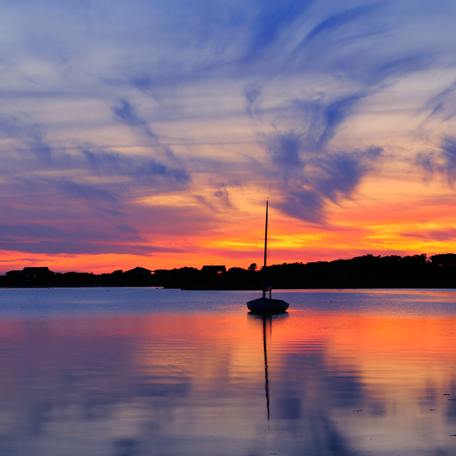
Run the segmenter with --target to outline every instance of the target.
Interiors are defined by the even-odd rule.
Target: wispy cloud
[[[0,137],[15,139],[24,143],[29,150],[35,155],[38,160],[48,163],[51,159],[52,150],[45,140],[39,125],[31,122],[24,121],[16,117],[7,115],[2,115],[0,118]]]
[[[426,229],[418,231],[409,231],[400,234],[403,236],[418,239],[432,241],[436,241],[443,242],[452,241],[456,240],[456,228],[449,228],[447,229]]]
[[[1,223],[0,228],[0,249],[12,251],[27,251],[33,253],[57,254],[62,253],[77,254],[124,253],[144,255],[162,251],[173,251],[173,249],[158,247],[145,243],[138,232],[129,227],[119,226],[117,230],[108,230],[104,231],[98,230],[96,226],[83,226],[79,223],[58,227],[35,223],[23,224],[13,224]]]
[[[160,141],[159,137],[144,118],[140,117],[133,105],[126,99],[120,99],[117,104],[113,108],[113,112],[116,119],[135,129],[148,140],[154,148],[159,150],[163,154],[166,159],[171,161],[178,166],[179,161],[172,148]],[[174,170],[174,175],[179,177],[183,182],[189,181],[190,177],[183,168]],[[166,171],[165,166],[160,170]]]
[[[376,2],[370,4],[352,7],[342,10],[342,11],[325,18],[313,27],[297,47],[298,50],[313,43],[318,39],[323,37],[326,38],[333,33],[344,28],[351,23],[356,22],[358,25],[360,21],[365,22],[367,16],[373,14],[383,7],[382,2]]]
[[[286,34],[291,26],[302,21],[304,15],[315,2],[314,0],[303,0],[299,1],[293,0],[284,0],[280,2],[263,2],[260,8],[255,13],[250,28],[250,34],[244,54],[243,61],[251,63],[265,56],[272,46],[276,45],[282,36]]]
[[[105,232],[113,251],[130,243],[139,252],[157,234],[195,233],[218,224],[220,212],[236,209],[236,193],[253,184],[256,196],[271,190],[281,211],[297,219],[326,224],[331,205],[356,197],[360,184],[377,173],[383,160],[396,161],[395,152],[385,156],[383,149],[398,150],[404,137],[420,140],[413,127],[416,114],[421,107],[446,132],[453,130],[456,62],[452,43],[456,37],[453,21],[456,11],[455,2],[423,0],[418,9],[412,0],[395,1],[255,0],[214,1],[140,0],[129,2],[39,0],[35,2],[3,2],[0,8],[4,24],[0,46],[2,79],[0,117],[0,211],[14,225],[44,226],[57,230],[52,250],[65,249],[69,224],[100,225],[90,236],[98,244],[98,234]],[[411,156],[431,178],[437,176],[452,184],[456,175],[455,142],[450,134],[435,133],[446,137],[435,151]],[[193,207],[157,205],[138,204],[139,198],[176,193]],[[21,236],[36,239],[45,250],[46,234],[38,229]],[[423,77],[434,71],[447,76],[432,78],[432,94],[423,90],[430,80]],[[388,122],[395,124],[394,136],[384,131]],[[133,238],[123,238],[123,230],[131,230]],[[398,109],[406,122],[395,122]],[[123,246],[115,247],[118,238]]]
[[[456,179],[456,138],[452,137],[446,137],[442,142],[439,149],[435,151],[421,153],[416,156],[416,164],[423,169],[426,178],[429,179],[436,175],[444,178],[448,184],[453,185]]]
[[[246,102],[246,110],[247,114],[251,117],[255,117],[255,106],[260,98],[261,96],[261,86],[258,84],[250,84],[244,88],[244,94]]]
[[[328,152],[322,149],[309,149],[307,138],[292,131],[285,133],[280,133],[267,138],[267,148],[271,161],[271,175],[279,178],[275,180],[276,192],[282,197],[278,205],[284,211],[291,216],[321,224],[325,219],[325,208],[328,202],[337,203],[352,196],[365,176],[374,170],[382,155],[382,148],[374,147],[363,150]]]
[[[0,186],[4,194],[9,193],[13,198],[0,198],[0,208],[4,220],[9,220],[10,224],[0,224],[0,249],[26,251],[36,253],[126,253],[145,255],[149,253],[170,250],[147,243],[140,233],[144,228],[141,224],[141,215],[132,215],[131,200],[138,195],[175,191],[188,185],[190,178],[186,169],[176,164],[177,158],[168,154],[158,159],[145,156],[127,155],[88,144],[73,145],[70,150],[53,146],[47,141],[45,134],[40,126],[14,117],[3,117],[0,122],[0,136],[9,141],[4,149],[8,159],[0,169]],[[130,113],[132,122],[144,129],[140,120]],[[173,217],[170,213],[165,220],[171,221]],[[148,213],[148,208],[144,207],[142,211]]]
[[[450,120],[456,116],[456,109],[455,105],[456,99],[456,80],[435,95],[431,97],[425,105],[424,110],[429,113],[428,115],[428,119],[434,117],[442,117],[446,122]]]

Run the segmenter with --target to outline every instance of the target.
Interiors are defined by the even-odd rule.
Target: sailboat
[[[267,199],[266,204],[265,235],[264,242],[264,264],[262,273],[264,277],[262,297],[252,300],[247,302],[247,306],[251,313],[266,315],[279,314],[285,312],[289,308],[289,304],[282,300],[272,298],[272,288],[266,285],[265,274],[266,276],[267,256],[268,226],[268,211],[269,205]],[[269,295],[267,297],[267,291]]]

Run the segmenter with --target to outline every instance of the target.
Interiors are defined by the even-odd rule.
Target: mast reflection
[[[272,336],[272,316],[268,317],[263,317],[263,343],[264,361],[265,383],[265,394],[266,398],[267,416],[268,422],[270,419],[270,407],[269,386],[268,363],[267,352],[267,337],[266,324],[266,320],[269,320],[270,336]]]
[[[257,321],[261,321],[262,325],[263,348],[264,368],[264,384],[266,404],[267,419],[269,422],[271,418],[270,407],[270,387],[269,376],[268,353],[268,336],[270,341],[272,337],[272,320],[283,320],[288,318],[290,316],[288,314],[276,315],[264,315],[262,316],[253,314],[249,314],[249,318],[251,318]]]

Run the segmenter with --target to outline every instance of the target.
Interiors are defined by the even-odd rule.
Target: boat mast
[[[267,247],[268,227],[268,199],[266,202],[266,208],[265,227],[264,248],[264,258],[263,275],[264,279],[263,290],[263,297],[267,296],[266,295],[266,276],[267,256]]]

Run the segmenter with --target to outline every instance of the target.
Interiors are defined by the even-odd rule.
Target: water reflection
[[[379,299],[369,312],[364,305],[363,311],[300,309],[283,316],[264,319],[248,315],[241,311],[184,312],[123,314],[20,316],[0,318],[0,455],[108,455],[112,456],[161,455],[329,455],[456,454],[456,315],[423,313],[394,314],[383,310]]]
[[[269,384],[268,370],[267,347],[267,341],[266,324],[266,320],[267,320],[265,316],[262,317],[263,337],[263,352],[264,360],[265,382],[265,390],[266,402],[267,416],[268,422],[270,419],[270,407]],[[269,317],[270,332],[272,333],[272,317]]]
[[[266,404],[266,412],[267,420],[270,421],[270,403],[269,380],[268,355],[268,338],[272,337],[272,324],[273,320],[283,320],[289,317],[288,313],[267,316],[263,315],[258,315],[250,313],[249,312],[248,316],[251,320],[261,322],[262,330],[262,342],[264,365],[264,384]]]

